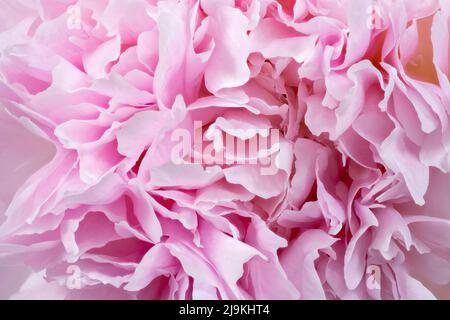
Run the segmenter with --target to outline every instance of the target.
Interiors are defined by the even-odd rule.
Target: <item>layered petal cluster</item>
[[[397,0],[4,0],[0,1],[0,282],[4,283],[0,297],[18,299],[418,299],[450,298],[450,0],[407,1]]]

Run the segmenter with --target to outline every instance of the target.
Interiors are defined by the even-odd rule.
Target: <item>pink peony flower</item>
[[[430,0],[419,3],[403,0],[340,0],[336,1],[292,0],[62,0],[48,1],[4,0],[0,2],[0,211],[0,266],[1,298],[26,299],[417,299],[450,298],[450,144],[450,3],[446,0]]]

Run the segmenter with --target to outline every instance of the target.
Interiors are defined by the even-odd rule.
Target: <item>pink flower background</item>
[[[160,0],[0,0],[0,297],[15,299],[450,299],[450,0]],[[179,130],[203,136],[204,144],[217,151],[216,137],[231,136],[245,144],[262,133],[247,135],[245,130],[277,130],[280,141],[269,141],[275,173],[261,175],[262,163],[249,163],[250,154],[236,154],[227,146],[225,153],[233,163],[172,162],[172,153],[177,144],[173,137]],[[257,158],[265,150],[258,145]],[[193,124],[202,122],[200,130]]]

